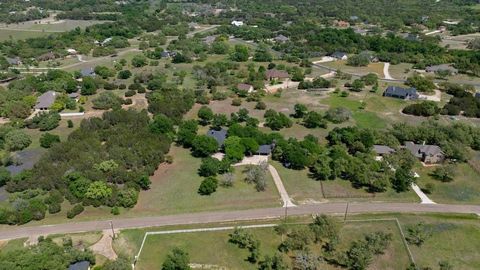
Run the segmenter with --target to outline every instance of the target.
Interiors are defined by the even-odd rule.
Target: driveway
[[[383,69],[384,77],[385,79],[390,80],[394,80],[394,78],[390,75],[389,71],[390,63],[386,62],[385,61]]]

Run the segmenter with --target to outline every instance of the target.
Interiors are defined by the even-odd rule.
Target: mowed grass
[[[160,268],[168,253],[175,247],[180,247],[189,253],[191,263],[214,265],[231,269],[254,269],[256,266],[246,261],[248,250],[239,248],[228,242],[230,230],[212,232],[199,232],[162,235],[152,235],[148,236],[136,266],[137,269],[156,269]],[[340,252],[348,249],[352,241],[360,239],[367,233],[381,231],[392,234],[393,240],[383,255],[375,257],[369,269],[403,269],[410,263],[398,231],[394,223],[390,221],[381,221],[379,222],[349,222],[342,227],[340,233],[340,242],[338,248]],[[260,254],[265,255],[272,255],[278,252],[278,247],[282,240],[281,236],[275,233],[274,228],[256,228],[247,230],[260,240]],[[137,253],[143,236],[143,230],[127,230],[122,232],[115,246],[122,250],[128,250],[133,254]],[[319,265],[319,269],[339,269],[323,262]],[[320,256],[321,251],[318,245],[311,245],[310,250]],[[284,254],[285,261],[290,262],[289,258]],[[291,227],[300,227],[306,225],[298,224]],[[392,268],[397,266],[402,268]]]
[[[432,200],[438,203],[447,203],[470,204],[480,204],[480,176],[468,163],[456,164],[456,174],[454,180],[446,183],[433,179],[430,174],[434,171],[436,167],[418,167],[417,172],[421,175],[418,181],[419,187],[424,187],[428,183],[434,184],[435,188],[432,194],[428,195]]]
[[[367,66],[361,67],[356,67],[347,65],[347,61],[343,60],[339,61],[334,61],[330,62],[322,63],[322,65],[341,70],[341,71],[353,74],[364,75],[368,74],[369,73],[373,73],[377,74],[380,78],[384,78],[383,70],[384,64],[380,62],[376,63],[371,63]]]
[[[243,167],[235,167],[235,181],[234,186],[229,188],[219,187],[216,192],[208,196],[202,196],[198,194],[198,188],[203,178],[198,175],[197,171],[201,163],[201,159],[192,157],[189,150],[173,146],[169,154],[174,157],[174,161],[172,165],[162,164],[151,179],[152,183],[150,190],[141,193],[137,205],[126,213],[128,215],[140,215],[169,214],[219,210],[247,209],[261,207],[271,207],[280,206],[280,198],[272,179],[267,171],[267,189],[263,192],[258,192],[253,185],[247,184],[244,180]],[[217,178],[221,181],[221,175]]]
[[[300,204],[316,202],[337,201],[369,201],[392,202],[415,202],[419,201],[414,192],[410,190],[408,192],[398,193],[389,188],[386,192],[373,194],[368,192],[363,189],[357,189],[353,187],[349,181],[339,179],[326,181],[318,181],[310,177],[307,169],[303,170],[294,170],[286,168],[278,162],[274,161],[271,163],[277,170],[289,195],[296,203]]]

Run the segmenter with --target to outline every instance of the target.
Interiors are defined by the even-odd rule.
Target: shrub
[[[218,181],[216,178],[212,177],[206,177],[202,182],[198,190],[198,193],[201,195],[210,195],[215,192],[218,186]]]
[[[136,91],[134,90],[127,90],[125,93],[125,97],[130,97],[135,95],[136,93]]]
[[[266,108],[266,104],[264,102],[260,101],[255,105],[255,109],[260,110],[265,110]]]
[[[84,207],[80,204],[76,204],[72,209],[67,212],[67,218],[71,219],[78,215],[84,211]]]
[[[234,98],[236,99],[233,99],[231,105],[234,106],[240,106],[242,104],[242,100],[238,98]]]
[[[67,123],[67,127],[69,128],[73,128],[74,126],[73,121],[72,120],[68,120]]]
[[[111,214],[115,215],[119,215],[120,213],[119,208],[116,206],[111,209]]]
[[[47,132],[47,133],[42,134],[39,140],[41,147],[45,148],[49,148],[55,143],[61,142],[60,141],[60,137],[57,135],[51,134]]]
[[[54,214],[60,212],[61,210],[61,205],[58,203],[53,203],[48,206],[48,211],[50,214]]]

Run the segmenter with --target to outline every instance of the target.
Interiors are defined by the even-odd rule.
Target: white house
[[[78,52],[74,49],[70,48],[66,50],[68,54],[72,55],[76,55]]]
[[[238,27],[243,26],[244,24],[244,22],[243,21],[239,21],[235,20],[231,22],[231,25]]]

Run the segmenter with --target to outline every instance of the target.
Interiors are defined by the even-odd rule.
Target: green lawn
[[[446,183],[433,179],[430,174],[436,167],[418,167],[417,171],[420,175],[420,178],[418,182],[420,187],[424,187],[427,183],[431,183],[435,185],[435,188],[432,194],[428,195],[432,200],[438,203],[448,203],[471,204],[480,204],[480,175],[475,171],[466,163],[456,165],[457,171],[454,181]]]
[[[138,269],[159,269],[169,251],[176,247],[180,247],[189,253],[191,263],[216,265],[230,269],[254,269],[255,266],[246,261],[249,252],[228,242],[230,230],[214,232],[201,232],[161,235],[152,235],[148,236],[136,267]],[[408,256],[395,223],[391,221],[380,221],[378,222],[350,222],[343,226],[340,232],[340,243],[337,250],[342,251],[347,249],[352,241],[362,238],[364,234],[377,231],[392,233],[393,239],[385,254],[375,257],[369,269],[404,269],[409,263]],[[248,230],[261,242],[260,249],[262,255],[273,255],[281,242],[281,236],[277,235],[273,228],[257,228]],[[132,254],[137,253],[143,236],[143,230],[124,230],[115,244],[115,249]],[[338,269],[322,261],[319,269]],[[312,244],[311,249],[316,255],[321,253],[318,246]],[[289,262],[288,256],[284,255],[285,262]],[[291,225],[298,227],[303,225]],[[391,268],[397,266],[403,268]],[[359,229],[363,233],[358,233]]]
[[[357,189],[352,187],[349,181],[341,180],[341,179],[325,181],[317,181],[309,177],[308,170],[294,170],[286,168],[274,160],[272,163],[278,171],[281,178],[290,197],[297,203],[303,203],[329,201],[374,201],[417,202],[418,198],[412,190],[404,193],[398,193],[391,189],[390,189],[383,193],[371,194],[362,189]],[[322,184],[323,186],[323,193],[322,190]]]

